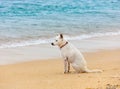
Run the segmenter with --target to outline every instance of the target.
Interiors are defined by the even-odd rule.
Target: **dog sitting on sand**
[[[60,35],[56,36],[55,42],[54,42],[50,44],[54,46],[57,45],[59,47],[63,58],[64,58],[64,73],[68,73],[70,70],[70,63],[72,65],[73,69],[75,69],[76,72],[81,73],[85,73],[98,72],[102,72],[102,70],[91,70],[87,68],[87,64],[83,56],[80,51],[69,42],[65,40],[63,35],[62,34],[58,34]]]

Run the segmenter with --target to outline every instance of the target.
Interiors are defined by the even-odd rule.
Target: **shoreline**
[[[58,54],[59,52],[58,56],[54,57],[50,57],[46,58],[42,57],[40,59],[38,58],[33,60],[33,59],[22,61],[11,63],[5,64],[1,64],[0,66],[2,66],[15,65],[25,63],[35,62],[40,61],[53,61],[57,59],[57,60],[62,59],[63,59],[61,55],[60,56],[60,52],[57,48],[57,51],[59,51]],[[94,54],[96,55],[97,53],[97,55],[107,53],[107,52],[120,51],[120,47],[119,49],[115,48],[117,49],[113,48],[115,49],[103,49],[94,51],[82,52],[81,52],[85,59],[86,59],[86,56],[90,57],[93,57],[93,53]],[[102,52],[103,52],[104,53],[102,53]],[[92,56],[91,56],[91,55],[92,55]]]
[[[104,70],[103,73],[81,73],[79,74],[75,73],[73,69],[71,67],[71,73],[67,74],[64,74],[63,71],[63,60],[60,58],[51,59],[43,60],[38,60],[20,63],[6,65],[0,66],[0,73],[1,71],[0,78],[0,82],[1,80],[0,87],[2,89],[44,89],[67,89],[72,89],[70,88],[77,89],[95,89],[97,88],[104,89],[110,85],[113,86],[115,85],[118,89],[120,88],[120,67],[119,62],[120,64],[120,59],[119,52],[120,54],[120,49],[116,50],[103,50],[98,52],[84,53],[83,54],[87,62],[89,70],[90,69],[100,69]]]
[[[44,44],[29,46],[22,47],[10,48],[6,48],[0,49],[0,57],[1,55],[0,65],[12,64],[16,63],[23,62],[38,60],[43,60],[55,58],[61,58],[61,56],[60,51],[58,47],[52,47],[50,43],[48,44]],[[89,52],[87,53],[92,52],[98,52],[104,50],[113,50],[120,49],[120,40],[119,38],[120,36],[115,36],[113,37],[101,37],[83,40],[75,41],[70,41],[72,44],[80,50],[80,52],[84,53]]]

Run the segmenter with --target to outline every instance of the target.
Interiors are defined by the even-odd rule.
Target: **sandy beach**
[[[120,0],[0,0],[0,89],[120,89]],[[104,71],[101,73],[76,73],[72,67],[71,68],[70,73],[64,74],[64,65],[63,60],[60,53],[59,47],[50,44],[54,42],[58,42],[55,37],[59,34],[63,34],[62,41],[66,40],[66,42],[71,43],[83,54],[88,65],[88,69],[99,69]]]
[[[112,89],[115,87],[116,87],[115,89],[120,89],[120,50],[118,49],[115,50],[104,50],[96,52],[84,53],[83,53],[90,69],[102,69],[103,71],[103,73],[81,73],[79,74],[75,73],[73,69],[71,67],[71,73],[67,74],[64,74],[63,71],[63,61],[61,58],[44,60],[33,61],[20,63],[15,64],[1,65],[0,68],[0,89],[105,89],[108,87],[114,87],[108,89]]]

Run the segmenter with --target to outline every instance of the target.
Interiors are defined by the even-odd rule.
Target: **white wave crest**
[[[17,43],[9,43],[1,45],[0,44],[0,48],[9,48],[20,47],[25,46],[36,45],[49,43],[55,40],[53,39],[55,38],[50,38],[48,39],[40,39],[36,40],[24,41]],[[102,33],[97,33],[85,34],[78,36],[69,36],[65,35],[65,39],[68,40],[82,40],[96,37],[110,36],[115,36],[120,35],[120,31],[116,32],[112,32]]]
[[[110,36],[115,36],[120,35],[120,31],[116,32],[112,32],[102,33],[97,33],[85,34],[78,36],[72,37],[68,37],[67,35],[66,39],[69,40],[80,40],[92,38],[97,37]]]

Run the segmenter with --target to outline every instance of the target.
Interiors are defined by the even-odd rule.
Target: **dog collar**
[[[60,49],[67,45],[68,43],[67,41],[65,44],[60,47]]]

